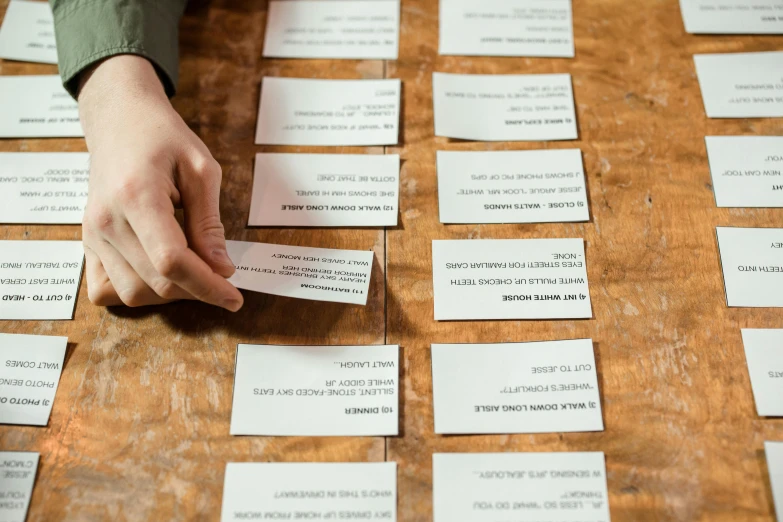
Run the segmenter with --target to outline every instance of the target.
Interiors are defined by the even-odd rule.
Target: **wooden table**
[[[578,0],[574,2],[575,59],[439,57],[437,50],[437,0],[403,0],[399,59],[395,61],[262,60],[266,1],[193,1],[182,25],[181,86],[173,103],[223,166],[222,216],[230,239],[375,251],[376,259],[367,307],[320,303],[247,293],[245,306],[237,315],[192,302],[145,309],[101,309],[89,303],[83,281],[73,321],[0,322],[0,332],[69,336],[67,359],[49,424],[46,428],[1,426],[0,448],[42,453],[28,521],[216,521],[219,517],[226,461],[397,461],[400,522],[431,521],[432,452],[605,451],[612,521],[773,521],[774,515],[762,441],[783,439],[783,419],[757,418],[740,336],[740,327],[783,327],[783,309],[727,309],[716,245],[715,225],[783,227],[783,209],[716,209],[703,140],[705,135],[783,135],[782,119],[707,120],[692,62],[693,53],[781,50],[782,37],[696,36],[685,34],[677,0]],[[441,437],[433,434],[430,342],[515,342],[583,337],[594,339],[606,430],[602,433]],[[388,438],[230,437],[229,430],[235,347],[240,342],[294,344],[401,344],[401,435]],[[434,322],[430,240],[435,239],[533,238],[584,237],[594,316],[593,320]],[[261,151],[398,153],[402,155],[400,225],[390,229],[253,229],[246,227],[254,154]],[[584,224],[502,225],[441,225],[438,220],[435,151],[576,148],[583,150],[592,219]],[[255,146],[253,142],[260,81],[265,76],[403,79],[401,146],[382,149]],[[572,73],[581,138],[576,142],[524,143],[470,143],[433,137],[431,72],[472,73]],[[1,239],[80,239],[79,226],[2,226]],[[1,151],[84,151],[84,141],[78,139],[0,141]],[[51,74],[56,67],[0,61],[0,74]]]

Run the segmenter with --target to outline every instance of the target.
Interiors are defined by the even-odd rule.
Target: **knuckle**
[[[167,248],[162,250],[153,257],[152,262],[155,269],[160,275],[167,279],[172,279],[178,276],[184,263],[183,257],[184,253],[183,249]]]
[[[144,189],[145,185],[140,176],[129,176],[118,183],[115,188],[114,199],[120,203],[137,200]]]
[[[83,218],[83,225],[88,233],[96,232],[99,233],[105,233],[111,231],[114,227],[115,218],[113,214],[109,208],[101,206],[97,208],[93,207],[88,207]]]
[[[143,289],[138,286],[130,286],[132,287],[125,288],[118,291],[118,295],[121,301],[128,307],[137,307],[142,306],[146,303]]]
[[[152,288],[159,297],[169,300],[178,298],[178,288],[172,281],[160,278],[153,283]]]
[[[110,306],[116,303],[116,293],[111,285],[107,281],[106,283],[94,284],[92,285],[88,284],[88,297],[90,302],[97,306]]]
[[[197,178],[198,178],[205,182],[219,181],[222,177],[222,169],[219,163],[214,158],[202,156],[193,161],[193,170]]]

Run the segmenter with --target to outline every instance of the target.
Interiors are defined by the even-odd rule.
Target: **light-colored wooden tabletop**
[[[101,309],[89,303],[83,281],[73,321],[0,322],[0,332],[69,336],[68,354],[48,427],[0,427],[0,449],[42,453],[28,521],[218,521],[226,461],[397,461],[399,522],[431,521],[432,452],[603,451],[606,455],[612,521],[774,521],[774,510],[762,442],[783,439],[783,420],[756,416],[739,329],[783,327],[783,309],[727,309],[715,237],[715,225],[783,227],[783,209],[719,209],[715,207],[704,143],[704,135],[783,135],[783,119],[707,120],[692,62],[693,53],[783,50],[783,36],[691,36],[684,32],[677,0],[574,0],[575,59],[439,57],[437,0],[402,0],[400,55],[397,61],[262,60],[266,1],[194,0],[181,26],[181,83],[174,105],[223,166],[222,216],[230,239],[375,251],[370,297],[366,307],[312,302],[245,292],[246,306],[236,315],[193,302],[143,309]],[[253,144],[260,83],[264,76],[336,78],[402,78],[403,91],[400,145],[384,152],[402,154],[400,225],[387,229],[259,229],[246,227],[254,153],[263,151],[384,153],[382,148],[261,147]],[[600,433],[445,437],[433,435],[430,342],[515,342],[585,337],[594,339],[606,431]],[[401,436],[378,438],[230,437],[229,427],[236,343],[297,344],[401,344]],[[436,239],[531,238],[584,237],[594,318],[589,320],[434,322],[430,240]],[[438,220],[435,150],[501,150],[575,147],[583,150],[591,214],[589,223],[528,225],[441,225]],[[577,142],[473,143],[433,137],[431,72],[492,73],[572,73],[580,136]],[[80,239],[79,226],[1,226],[0,239]],[[86,151],[81,139],[0,140],[0,151]],[[54,74],[57,67],[0,61],[0,74]]]

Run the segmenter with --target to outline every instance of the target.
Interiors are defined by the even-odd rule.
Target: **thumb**
[[[189,247],[211,267],[215,272],[224,277],[230,277],[235,271],[235,266],[227,254],[224,228],[220,218],[219,203],[222,168],[210,155],[196,160],[186,161],[179,167],[179,187],[185,219],[185,232]]]

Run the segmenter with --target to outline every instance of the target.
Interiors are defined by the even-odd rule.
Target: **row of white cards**
[[[592,318],[583,240],[574,238],[560,239],[490,240],[434,240],[432,245],[434,317],[440,320]],[[228,254],[236,266],[236,273],[228,280],[238,288],[281,296],[364,305],[367,300],[374,256],[373,252],[316,248],[235,241],[227,241]],[[0,319],[68,319],[72,317],[82,269],[83,249],[79,241],[2,241],[0,252]]]
[[[398,155],[290,154],[267,153],[257,154],[248,225],[253,226],[336,227],[363,227],[396,226],[398,217],[400,159]],[[581,152],[577,149],[559,150],[474,152],[453,152],[439,151],[437,156],[440,217],[443,223],[520,223],[589,221],[589,214]],[[0,153],[0,223],[39,224],[81,224],[87,197],[89,173],[89,155],[85,153]]]
[[[278,58],[392,59],[398,58],[400,0],[375,0],[370,2],[359,0],[301,0],[295,1],[273,0],[269,2],[263,50],[263,57]],[[520,0],[510,3],[505,0],[486,0],[479,5],[469,0],[440,0],[440,55],[457,55],[574,57],[574,48],[571,0]],[[47,3],[41,1],[11,0],[0,28],[0,58],[33,62],[58,63],[52,13]]]
[[[496,344],[432,344],[432,362],[435,432],[442,434],[575,432],[603,430],[603,425],[592,339]],[[234,435],[309,436],[381,436],[398,434],[399,374],[399,346],[277,346],[241,344],[237,347],[231,430]],[[67,337],[0,334],[0,424],[47,425],[64,362]],[[742,337],[758,416],[783,417],[783,329],[742,329]]]
[[[469,152],[437,151],[437,162],[440,220],[444,223],[531,223],[588,221],[589,213],[581,152],[577,149],[558,150]],[[277,154],[256,154],[254,179],[248,224],[252,226],[340,227],[393,226],[397,225],[400,158],[395,155]],[[87,195],[89,157],[87,153],[0,153],[0,223],[49,224],[77,224],[81,222]],[[783,207],[783,137],[759,136],[709,136],[705,138],[716,202],[719,207]]]
[[[262,83],[256,135],[256,144],[340,146],[394,145],[398,143],[401,80],[326,80],[266,77]],[[578,136],[570,74],[502,75],[475,75],[432,73],[435,135],[458,139],[488,141],[530,141],[575,140]],[[707,115],[714,118],[773,117],[783,116],[783,52],[713,54],[694,57]],[[82,137],[77,105],[64,90],[58,76],[0,76],[0,137]]]
[[[432,456],[433,522],[491,522],[509,520],[530,522],[539,520],[609,522],[610,516],[605,457],[603,452],[554,452],[550,453],[437,453]],[[275,463],[230,463],[226,465],[221,522],[268,519],[283,520],[396,520],[396,463],[347,464]],[[783,513],[783,442],[765,442],[765,451],[773,495],[780,520]]]
[[[693,55],[706,113],[711,118],[783,117],[783,52],[708,54]],[[717,207],[783,207],[783,181],[783,137],[709,136],[705,139]],[[783,271],[783,257],[776,249],[783,249],[783,229],[735,228],[717,227],[717,235],[728,306],[764,307],[783,307],[783,286],[778,277]],[[755,0],[751,2],[738,2],[734,0],[679,0],[687,32],[721,34],[783,34],[783,0]],[[758,416],[783,416],[783,329],[742,329],[742,338]],[[765,442],[767,465],[778,520],[783,520],[783,442]]]
[[[441,434],[498,434],[603,431],[603,425],[592,339],[500,344],[432,344],[432,359],[435,432]],[[234,435],[300,436],[381,436],[398,434],[399,376],[399,347],[395,345],[377,346],[278,346],[241,344],[237,349],[234,390],[230,432]]]
[[[397,145],[399,138],[400,99],[401,80],[329,80],[265,77],[262,83],[256,135],[256,144],[279,145],[366,146]],[[485,141],[540,141],[577,139],[576,117],[570,74],[508,75],[472,75],[433,73],[433,98],[435,110],[435,135],[452,138]],[[0,138],[61,137],[83,137],[76,103],[63,88],[58,75],[40,76],[0,76]]]
[[[331,80],[265,77],[262,84],[255,143],[268,145],[367,146],[397,145],[399,139],[401,80]],[[575,109],[570,74],[487,75],[432,73],[435,135],[449,138],[483,141],[535,141],[574,140],[578,138]],[[694,55],[698,76],[707,115],[714,118],[783,117],[783,52]],[[43,76],[0,76],[0,137],[11,138],[40,137],[82,137],[77,105],[63,89],[58,75]]]
[[[431,348],[434,420],[434,432],[440,434],[505,434],[604,431],[592,339],[572,340],[493,344],[433,344]],[[230,430],[232,435],[299,436],[378,436],[398,434],[399,346],[278,346],[241,344],[237,349],[233,403]],[[757,413],[762,416],[783,418],[783,329],[742,329],[742,335]]]
[[[523,521],[546,520],[608,522],[610,518],[605,457],[602,452],[554,452],[550,453],[435,453],[432,460],[434,522],[488,522],[513,519]],[[221,522],[253,520],[397,520],[397,465],[393,462],[376,463],[227,463],[225,472],[221,516]],[[40,454],[29,452],[0,452],[0,490],[13,500],[0,503],[0,519],[15,522],[23,522],[28,511]],[[764,442],[767,466],[778,519],[783,515],[783,442]]]
[[[345,145],[397,145],[400,110],[400,80],[324,80],[266,77],[262,83],[255,144],[340,146]],[[432,73],[435,135],[450,138],[485,141],[540,141],[577,139],[576,117],[570,74],[506,75],[476,75]]]
[[[589,212],[581,152],[577,149],[556,150],[467,152],[437,151],[437,162],[440,220],[444,223],[528,223],[589,221]],[[397,225],[400,160],[398,155],[268,154],[256,154],[254,182],[248,222],[250,226],[340,227],[393,226]],[[81,224],[87,194],[90,156],[86,153],[0,153],[0,223],[47,224]],[[705,138],[716,202],[719,207],[783,207],[783,137],[759,136],[709,136]]]
[[[555,452],[551,453],[487,453],[481,454],[437,453],[433,455],[433,522],[489,522],[513,516],[515,520],[541,520],[530,516],[557,516],[556,520],[606,522],[610,520],[604,453],[599,452]],[[226,465],[221,522],[268,519],[289,520],[397,520],[396,462],[378,463],[230,463]]]
[[[269,4],[263,53],[264,57],[295,58],[371,59],[397,59],[399,45],[400,0],[377,0],[370,2],[355,0],[300,0],[296,2],[272,0]],[[439,0],[440,55],[574,57],[574,48],[571,0],[487,0],[477,4],[468,0]],[[732,0],[679,0],[686,32],[710,34],[783,34],[783,5],[780,0],[755,0],[751,3]],[[10,0],[0,31],[0,58],[33,62],[58,63],[52,15],[47,3],[22,0]]]

